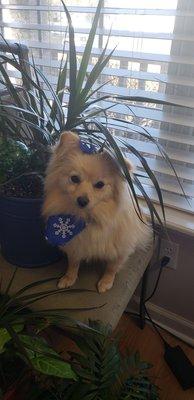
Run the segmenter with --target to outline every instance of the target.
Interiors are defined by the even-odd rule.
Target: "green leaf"
[[[90,321],[90,327],[100,331],[94,332],[92,336],[85,331],[85,335],[80,335],[74,339],[82,354],[71,353],[72,357],[72,365],[82,383],[84,398],[94,399],[98,400],[101,399],[103,400],[111,398],[106,395],[107,391],[110,395],[109,389],[115,380],[120,368],[120,358],[118,348],[110,339],[107,335],[109,331],[109,327],[105,327],[98,323],[94,323]]]
[[[20,298],[23,302],[22,304],[18,306],[17,310],[14,311],[17,312],[30,305],[39,300],[41,300],[50,296],[51,296],[59,294],[59,290],[57,289],[52,289],[50,290],[37,293],[32,293],[32,294],[21,297]],[[93,290],[87,289],[60,289],[60,293],[63,293],[67,295],[69,294],[76,293],[89,292],[94,292]],[[103,307],[105,303],[99,306],[83,307],[72,307],[64,308],[63,306],[63,311],[68,310],[74,311],[83,310],[92,310]]]
[[[72,369],[71,368],[70,364],[61,360],[55,360],[51,358],[39,355],[39,356],[34,357],[30,357],[31,362],[35,369],[40,372],[47,375],[54,376],[59,378],[76,380],[76,376]]]
[[[9,293],[9,291],[11,287],[15,277],[17,270],[17,268],[15,268],[11,277],[5,290],[5,295],[8,295]]]
[[[40,107],[40,115],[42,119],[41,122],[41,127],[44,127],[44,100],[41,90],[38,90],[39,101]],[[36,70],[35,63],[33,55],[32,54],[32,58],[33,68],[34,70],[37,83],[37,85],[40,89],[41,88],[41,84],[40,83],[38,74]],[[32,98],[31,98],[33,102],[35,100]],[[36,106],[36,103],[34,102],[34,106]]]
[[[71,367],[69,363],[64,362],[54,350],[50,347],[48,345],[42,338],[37,337],[33,337],[26,335],[18,335],[25,348],[32,364],[36,370],[44,374],[53,376],[61,378],[76,380],[76,376]]]
[[[73,359],[77,361],[79,361],[77,362],[85,368],[89,367],[88,366],[88,358],[85,356],[79,353],[73,352],[68,352],[72,358]]]
[[[19,355],[32,367],[32,365],[30,359],[26,350],[21,341],[19,336],[15,330],[13,328],[9,320],[9,323],[6,323],[5,326],[12,339],[14,344],[18,350],[19,351]]]
[[[86,97],[86,101],[88,101],[88,99],[90,99],[95,93],[100,92],[101,89],[109,83],[112,82],[113,78],[111,79],[110,79],[103,83],[99,86],[96,87],[93,91],[89,93],[88,97]],[[88,102],[84,103],[88,106],[87,107],[91,104],[92,104],[92,102],[86,103]],[[100,98],[101,100],[103,99],[101,98]]]
[[[21,303],[21,295],[27,291],[33,288],[36,288],[49,282],[55,281],[60,278],[58,277],[60,276],[45,279],[33,282],[25,286],[21,289],[9,297],[6,296],[8,293],[14,279],[15,274],[17,270],[16,268],[15,270],[12,277],[9,282],[3,298],[0,303],[0,315],[2,318],[2,315],[6,312],[8,307],[14,306],[12,310],[15,314],[15,310],[19,310],[16,307],[16,301],[20,301]],[[34,298],[35,293],[31,293],[32,298]],[[23,309],[23,305],[19,304],[18,307],[22,307]],[[44,292],[45,291],[41,292],[44,293]]]
[[[54,277],[48,278],[36,281],[29,284],[23,287],[16,292],[12,297],[17,298],[30,289],[39,287],[40,286],[45,284],[46,283],[52,282],[57,280],[62,276],[56,276]]]
[[[45,75],[44,75],[40,69],[36,67],[32,64],[29,62],[28,64],[35,68],[36,73],[39,74],[42,79],[47,86],[53,97],[54,101],[55,101],[58,108],[59,117],[59,121],[62,129],[63,125],[64,115],[61,103],[60,103],[59,99],[54,90],[52,86],[49,82]],[[45,99],[46,97],[47,101],[48,102],[50,101],[47,99],[45,94],[43,90],[41,91]],[[40,86],[38,86],[38,87],[40,91]]]
[[[91,96],[91,93],[89,97],[88,94],[90,90],[99,77],[101,73],[109,61],[111,57],[115,50],[115,48],[103,59],[99,58],[96,64],[92,70],[88,78],[85,86],[82,91],[81,95],[81,99],[86,98],[84,97],[88,96],[87,99]],[[112,96],[108,96],[109,98]],[[102,56],[104,53],[103,51]]]
[[[76,86],[76,99],[78,100],[86,74],[92,49],[97,28],[99,21],[101,11],[103,2],[103,0],[99,0],[92,25],[84,51],[81,62],[79,70],[77,77]]]
[[[36,67],[34,63],[31,63],[27,61],[24,61],[24,66],[21,66],[18,62],[8,57],[0,54],[0,58],[5,62],[11,65],[24,75],[26,80],[28,80],[32,88],[36,89],[39,97],[39,101],[40,109],[44,107],[44,113],[47,114],[46,108],[43,103],[44,100],[48,109],[51,109],[51,105],[48,97],[45,92],[42,88],[39,79],[39,75],[40,75],[53,97],[54,101],[57,106],[57,112],[55,117],[62,129],[64,114],[60,102],[57,97],[48,80],[42,72]],[[15,103],[15,105],[22,107],[21,98],[17,96],[17,92],[18,88],[16,90],[12,84],[13,96]],[[31,105],[26,102],[25,104],[27,108],[33,106],[33,109],[37,112],[36,104],[33,99],[35,97],[31,91],[28,91],[31,97],[30,101]],[[25,65],[32,68],[33,73],[34,72],[36,78],[34,81],[26,72],[24,68]],[[21,90],[26,92],[25,88],[22,87]],[[14,89],[16,93],[14,97]]]
[[[176,103],[172,102],[165,101],[163,100],[159,100],[155,98],[153,98],[142,96],[129,96],[115,95],[114,97],[120,100],[122,100],[134,102],[145,102],[153,104],[153,103],[156,104],[174,106],[180,107],[189,108],[188,106],[180,105]]]
[[[1,62],[0,65],[0,71],[5,81],[7,90],[9,91],[9,93],[16,103],[17,104],[22,108],[22,103],[18,94],[18,90],[15,88],[10,79],[7,72],[3,66]]]
[[[21,341],[26,347],[31,349],[34,352],[46,352],[47,354],[51,354],[59,358],[58,354],[50,347],[49,347],[47,343],[42,337],[26,335],[27,334],[20,334],[19,337]]]
[[[57,87],[56,93],[58,97],[61,104],[62,106],[65,87],[67,74],[67,70],[68,58],[67,56],[66,61],[64,67],[60,70],[58,78]],[[50,118],[52,121],[52,123],[54,123],[56,118],[57,110],[57,105],[55,100],[54,99],[52,106],[52,108],[50,114]],[[47,127],[49,127],[50,123],[49,121]]]
[[[73,112],[74,107],[75,105],[76,89],[77,69],[77,58],[76,51],[74,34],[74,30],[70,14],[63,0],[61,0],[62,3],[65,11],[68,22],[69,38],[69,54],[70,74],[70,94],[68,108],[68,113],[66,125],[68,125],[68,120]]]
[[[3,353],[5,349],[4,348],[5,344],[11,340],[12,338],[6,328],[0,328],[0,353]],[[18,333],[22,331],[24,327],[24,325],[22,324],[18,325],[13,325],[13,330]]]
[[[143,186],[135,174],[134,176],[134,180],[135,184],[142,194],[146,202],[149,209],[152,222],[153,230],[154,232],[155,230],[155,223],[154,218],[155,216],[161,227],[163,227],[165,230],[166,228],[161,218],[160,217],[159,213],[157,211],[156,206],[155,208],[154,204],[150,198],[147,194]]]
[[[21,122],[27,126],[33,128],[35,132],[41,134],[40,139],[40,143],[42,142],[43,145],[52,144],[51,139],[51,137],[49,137],[47,131],[41,128],[37,125],[31,122],[24,117],[20,117],[16,115],[11,113],[9,114],[6,112],[0,110],[0,117],[9,118],[16,121]]]

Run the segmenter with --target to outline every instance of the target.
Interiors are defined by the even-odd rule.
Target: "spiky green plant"
[[[173,171],[180,185],[181,185],[174,167],[163,147],[155,140],[145,128],[120,118],[116,118],[109,115],[109,110],[113,111],[116,105],[121,104],[129,109],[132,102],[143,102],[166,105],[176,104],[145,97],[133,96],[105,95],[96,96],[104,85],[98,85],[98,80],[102,72],[114,53],[114,49],[108,53],[108,37],[107,42],[92,70],[88,73],[92,49],[100,16],[103,1],[99,0],[80,65],[77,61],[78,56],[75,45],[74,30],[69,12],[63,0],[61,0],[67,17],[69,42],[63,46],[69,49],[64,50],[58,77],[56,92],[47,78],[36,65],[34,59],[30,62],[25,61],[21,64],[12,52],[8,42],[3,38],[7,44],[11,57],[4,55],[0,55],[0,71],[1,77],[0,82],[7,90],[11,100],[9,105],[0,100],[0,135],[6,138],[11,138],[24,143],[37,158],[41,162],[37,163],[38,169],[37,173],[44,173],[51,147],[58,139],[63,130],[73,130],[86,139],[90,139],[101,148],[107,149],[117,160],[130,188],[130,194],[136,210],[141,219],[141,213],[137,191],[138,190],[148,206],[153,227],[155,228],[155,222],[162,224],[165,219],[165,213],[162,193],[157,178],[149,166],[144,156],[126,139],[113,136],[109,128],[113,122],[117,127],[125,125],[127,131],[131,133],[137,132],[141,136],[155,145],[163,158]],[[146,177],[151,180],[156,191],[162,214],[161,218],[154,203],[145,190],[138,174],[130,175],[126,166],[121,147],[124,152],[128,150],[138,158],[143,168]],[[23,86],[15,86],[11,81],[6,68],[6,63],[14,67],[29,84],[31,88]],[[110,100],[110,105],[102,106],[101,101]],[[27,170],[32,171],[29,158],[29,166]],[[31,74],[27,72],[30,68]]]
[[[86,400],[149,400],[159,400],[158,388],[152,383],[148,377],[147,370],[152,366],[141,360],[138,352],[129,356],[123,357],[119,350],[119,340],[110,336],[111,330],[98,322],[91,322],[90,325],[96,332],[92,334],[84,332],[78,336],[71,334],[71,338],[75,340],[76,345],[80,349],[80,353],[70,352],[72,359],[72,366],[78,378],[77,382],[73,384],[65,391],[65,399],[70,400],[75,400],[83,398]]]

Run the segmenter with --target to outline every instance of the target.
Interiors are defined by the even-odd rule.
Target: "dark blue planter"
[[[12,198],[0,197],[0,236],[1,252],[5,259],[12,264],[22,267],[28,268],[45,266],[55,262],[61,258],[61,254],[58,249],[48,244],[44,237],[44,223],[41,216],[42,199],[32,199]]]

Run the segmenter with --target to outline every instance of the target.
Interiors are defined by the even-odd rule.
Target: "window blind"
[[[175,102],[184,107],[164,106],[144,102],[138,103],[133,102],[130,107],[126,107],[122,104],[118,104],[109,111],[110,115],[121,118],[139,125],[153,136],[165,149],[174,165],[188,199],[186,199],[169,165],[165,162],[156,146],[131,129],[126,129],[126,125],[111,121],[110,128],[112,133],[126,139],[145,156],[150,168],[154,171],[162,189],[165,203],[170,206],[189,212],[194,212],[194,58],[194,5],[192,0],[125,0],[105,0],[88,72],[90,72],[106,42],[111,27],[112,29],[107,51],[117,46],[113,56],[104,70],[98,83],[109,82],[101,90],[101,94],[116,94],[142,96]],[[6,39],[25,43],[32,51],[37,64],[48,77],[53,86],[55,86],[62,53],[63,44],[67,26],[66,18],[60,0],[0,0],[0,28]],[[75,33],[78,57],[80,61],[97,3],[97,0],[69,0],[65,2],[71,12]],[[147,192],[153,199],[157,200],[157,196],[146,174],[141,179]],[[132,160],[138,171],[143,172],[140,163],[136,157],[128,152],[127,156]],[[10,70],[10,76],[17,81],[18,77],[15,70]],[[110,100],[106,105],[113,105]]]

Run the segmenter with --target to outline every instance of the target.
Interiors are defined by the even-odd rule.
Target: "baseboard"
[[[174,313],[156,305],[150,302],[146,302],[148,311],[155,322],[168,331],[190,345],[194,346],[194,322],[188,320]],[[139,302],[139,297],[134,295],[131,300],[127,308],[127,311],[138,312]]]

